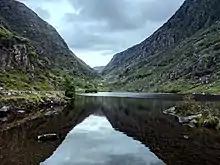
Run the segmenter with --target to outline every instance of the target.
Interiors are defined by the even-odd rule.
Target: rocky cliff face
[[[0,53],[1,57],[0,62],[0,71],[15,70],[20,70],[27,73],[28,72],[33,72],[34,70],[34,65],[32,59],[33,61],[34,55],[30,52],[31,46],[30,48],[28,40],[24,39],[25,38],[20,38],[12,33],[8,30],[2,26],[0,26]]]
[[[53,27],[43,20],[36,14],[31,10],[23,4],[14,0],[0,0],[0,61],[0,65],[1,71],[20,71],[26,74],[32,72],[38,74],[44,74],[46,78],[50,74],[53,74],[58,77],[63,75],[80,76],[80,77],[95,76],[94,70],[92,69],[81,60],[74,55],[70,50],[65,42]]]
[[[185,89],[187,90],[195,88],[203,82],[199,82],[209,78],[208,83],[213,82],[216,77],[218,65],[217,66],[218,56],[217,58],[218,48],[219,40],[217,36],[219,35],[220,5],[220,1],[216,0],[186,0],[177,12],[160,28],[152,35],[141,43],[130,48],[123,52],[116,54],[111,61],[106,67],[103,72],[104,75],[120,79],[120,83],[113,84],[116,86],[122,87],[126,90],[157,91],[165,86],[171,86],[174,84],[181,87],[186,79],[189,83]],[[214,66],[210,66],[214,61]],[[215,76],[214,74],[213,70],[215,71]]]

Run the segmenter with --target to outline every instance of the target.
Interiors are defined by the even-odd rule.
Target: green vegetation
[[[0,26],[0,37],[11,38],[15,35],[13,33],[2,26]]]
[[[8,89],[17,90],[48,90],[46,91],[52,90],[52,87],[50,86],[48,81],[42,81],[42,82],[37,80],[30,77],[26,74],[20,71],[10,71],[6,72],[0,72],[0,78],[1,76],[0,82],[0,86],[4,88],[10,90]]]
[[[166,51],[158,52],[149,59],[144,59],[138,63],[133,66],[132,65],[132,69],[127,69],[122,66],[115,70],[106,77],[108,82],[112,82],[108,84],[110,89],[122,91],[152,92],[173,93],[199,93],[216,94],[220,93],[220,80],[219,82],[220,74],[219,60],[220,46],[220,39],[219,35],[220,31],[220,24],[216,24],[209,28],[200,30],[191,37],[186,39],[179,43],[176,47]],[[146,65],[141,65],[143,63]]]
[[[205,127],[213,129],[220,129],[220,112],[216,105],[212,103],[202,103],[195,100],[192,95],[188,95],[184,97],[183,101],[177,103],[174,110],[170,113],[180,116],[181,117],[195,116],[194,115],[198,117],[193,118],[189,123],[192,123],[196,125],[194,126],[201,127]],[[200,116],[197,115],[202,115]]]

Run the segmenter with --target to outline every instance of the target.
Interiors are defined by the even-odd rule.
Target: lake
[[[163,114],[162,111],[171,107],[182,98],[182,95],[168,94],[118,93],[100,93],[96,94],[83,94],[76,97],[74,104],[67,107],[60,107],[48,109],[47,111],[55,111],[51,115],[47,115],[43,118],[36,119],[27,123],[22,124],[12,129],[7,130],[0,134],[0,149],[1,161],[3,165],[11,165],[15,164],[22,165],[38,164],[45,165],[155,165],[172,164],[176,165],[181,164],[218,164],[220,160],[220,136],[219,132],[212,130],[189,128],[191,127],[180,125],[175,117]],[[56,140],[48,142],[40,142],[36,140],[36,136],[48,133],[54,133],[58,134],[60,138]],[[196,98],[202,101],[212,101],[219,105],[219,96],[210,96],[196,95]]]

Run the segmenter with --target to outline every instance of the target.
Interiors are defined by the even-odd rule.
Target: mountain
[[[137,91],[172,92],[218,92],[220,89],[220,83],[219,78],[220,70],[219,66],[220,56],[219,57],[220,51],[220,1],[218,0],[186,0],[175,14],[160,28],[144,41],[120,53],[116,54],[110,62],[105,68],[102,73],[104,75],[110,80],[112,80],[111,87],[118,90]]]
[[[32,87],[39,88],[41,87],[51,89],[55,87],[61,83],[64,76],[69,76],[79,78],[96,76],[95,71],[78,58],[70,50],[65,42],[58,33],[55,28],[43,20],[35,13],[22,3],[14,0],[0,0],[0,77],[1,75],[0,85],[9,88],[28,88]]]
[[[105,67],[106,66],[99,66],[92,68],[99,73],[103,73],[102,72]]]

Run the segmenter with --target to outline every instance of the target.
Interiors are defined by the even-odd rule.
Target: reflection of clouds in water
[[[106,118],[107,117],[96,116],[92,115],[90,116],[81,123],[74,128],[70,133],[70,134],[74,134],[80,132],[89,132],[93,131],[101,133],[103,133],[98,131],[109,131],[111,130],[112,131],[113,129],[111,125]]]
[[[42,165],[149,165],[159,162],[158,158],[152,153],[145,146],[120,132],[114,130],[111,125],[105,117],[91,115],[80,124],[78,125],[69,133],[64,141],[51,157],[45,161]]]

